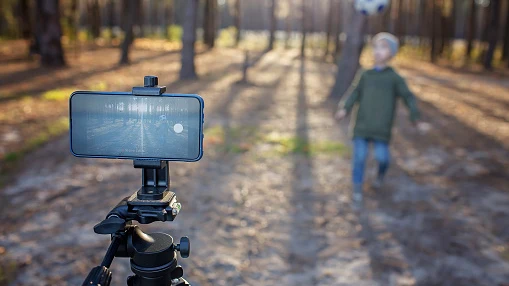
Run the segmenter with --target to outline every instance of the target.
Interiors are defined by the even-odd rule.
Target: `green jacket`
[[[374,69],[363,72],[357,84],[350,95],[344,103],[344,107],[349,113],[355,105],[358,105],[353,133],[354,137],[366,138],[380,140],[388,142],[391,138],[391,132],[396,111],[398,97],[401,98],[408,108],[410,112],[410,118],[413,122],[419,119],[419,111],[418,111],[415,97],[408,87],[404,79],[390,66],[380,71]]]

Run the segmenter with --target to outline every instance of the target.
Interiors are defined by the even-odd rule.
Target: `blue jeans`
[[[354,184],[362,184],[364,179],[364,175],[366,159],[368,154],[369,144],[371,141],[374,145],[375,158],[378,162],[379,166],[378,173],[378,177],[382,180],[389,166],[390,154],[388,144],[387,142],[383,141],[369,139],[357,137],[353,139],[354,147],[352,165],[352,178]]]

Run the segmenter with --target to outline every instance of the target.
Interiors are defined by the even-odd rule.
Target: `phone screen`
[[[74,92],[70,100],[71,151],[75,156],[132,159],[152,159],[176,161],[198,161],[202,155],[203,101],[198,95],[172,94],[164,94],[160,96],[135,96],[129,93],[114,93]]]

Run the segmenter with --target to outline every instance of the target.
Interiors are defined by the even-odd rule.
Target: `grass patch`
[[[232,153],[234,154],[247,152],[256,148],[263,144],[268,145],[268,148],[264,148],[263,151],[253,151],[263,155],[283,156],[293,154],[315,155],[320,154],[337,154],[341,155],[349,153],[349,148],[340,142],[323,140],[315,142],[311,142],[303,138],[295,136],[288,136],[273,132],[267,135],[264,135],[258,131],[258,128],[253,126],[245,126],[226,129],[221,126],[216,126],[205,129],[205,149],[210,148],[214,148],[219,151],[226,153]]]
[[[169,41],[176,42],[180,42],[182,38],[183,33],[183,29],[182,26],[178,25],[170,25],[167,29],[167,37]]]
[[[10,152],[3,156],[2,161],[12,163],[19,161],[25,154],[45,144],[51,140],[55,137],[60,135],[68,131],[69,127],[69,121],[68,117],[64,116],[54,121],[50,122],[43,127],[41,131],[34,136],[25,141],[25,144],[21,147],[19,151],[15,152]]]
[[[15,276],[18,269],[18,265],[15,262],[11,261],[4,264],[0,264],[0,285],[8,285],[12,280]]]
[[[275,145],[274,149],[277,153],[281,155],[296,154],[313,155],[322,154],[345,154],[349,152],[349,148],[340,142],[334,141],[325,141],[311,142],[305,139],[300,137],[280,136],[276,136],[272,134],[265,137],[265,142],[270,144]]]

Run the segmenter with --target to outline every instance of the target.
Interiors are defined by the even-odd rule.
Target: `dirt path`
[[[171,91],[197,92],[206,99],[206,155],[202,161],[192,164],[176,163],[171,166],[173,188],[184,206],[175,223],[155,223],[143,228],[168,232],[177,238],[185,234],[192,240],[191,258],[181,260],[188,279],[195,285],[503,285],[509,280],[508,220],[507,149],[500,141],[465,125],[462,120],[435,107],[436,102],[427,90],[431,88],[449,93],[450,88],[431,79],[425,82],[417,80],[429,75],[428,71],[407,69],[402,70],[420,93],[424,117],[434,127],[427,136],[420,135],[408,124],[405,110],[400,111],[393,149],[394,162],[386,186],[379,192],[367,191],[367,211],[360,217],[351,210],[347,122],[338,124],[332,120],[330,108],[323,101],[332,83],[333,67],[329,64],[299,60],[297,51],[277,50],[264,55],[250,72],[251,84],[235,84],[240,77],[241,54],[235,51],[223,52],[224,63],[210,70],[200,82],[170,84]],[[100,262],[108,242],[108,237],[95,235],[91,229],[121,198],[133,192],[139,185],[139,174],[128,161],[75,159],[68,154],[68,139],[64,137],[38,150],[25,160],[26,170],[1,192],[9,207],[2,212],[3,222],[0,226],[0,264],[12,271],[13,285],[79,285],[91,267]],[[122,285],[130,267],[124,258],[114,260],[114,285]],[[212,57],[204,53],[202,60]],[[451,99],[461,99],[456,93]],[[489,86],[500,88],[496,82]]]

